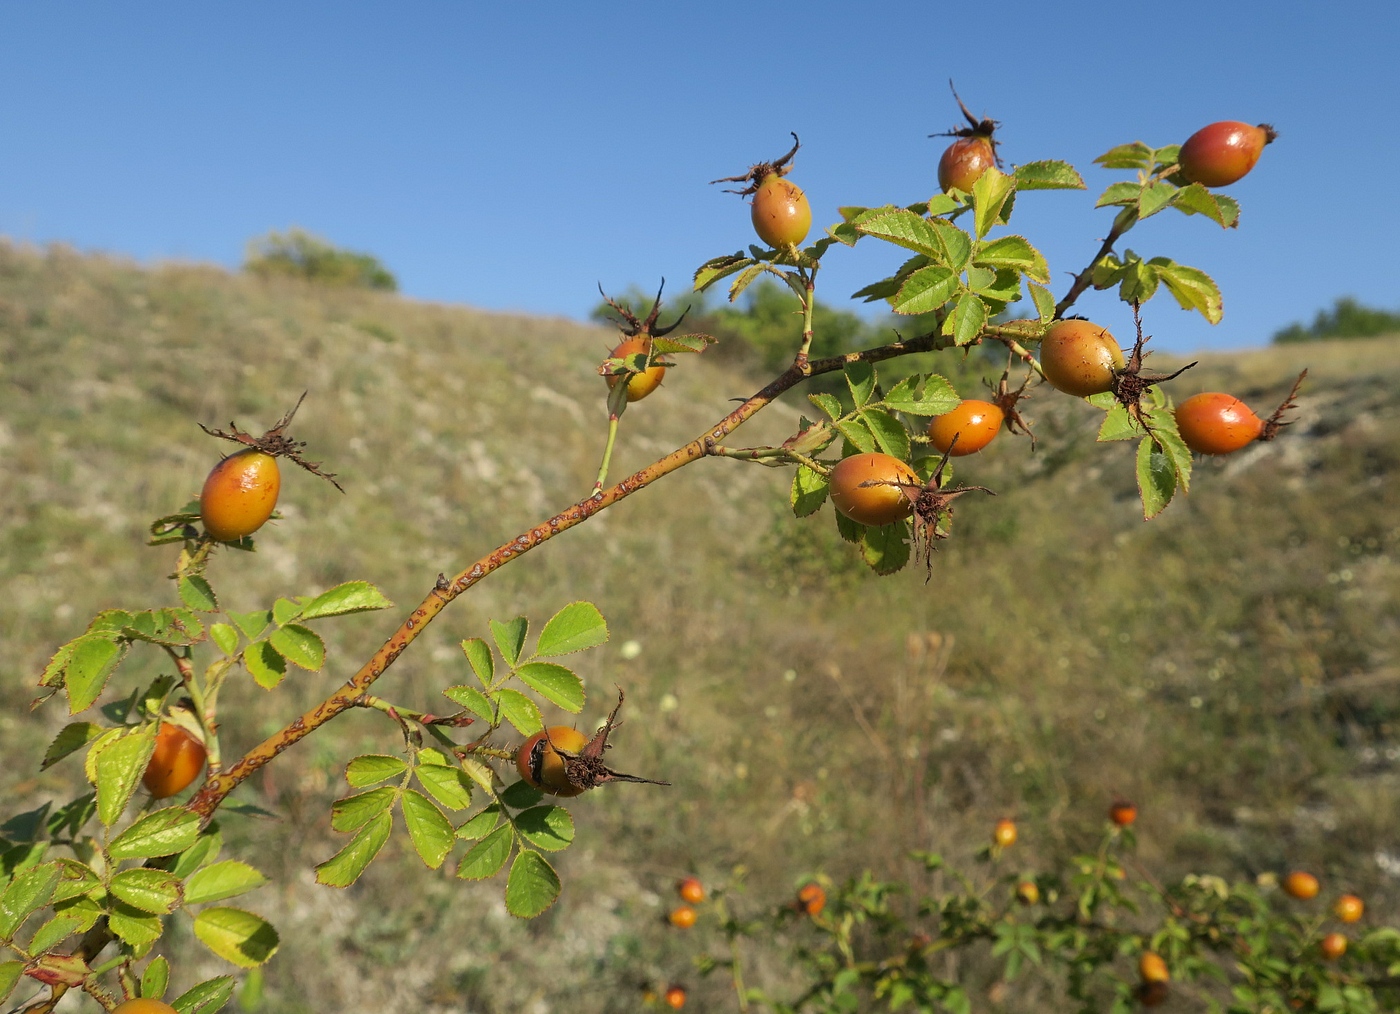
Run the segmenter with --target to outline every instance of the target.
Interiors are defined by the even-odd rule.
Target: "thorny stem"
[[[1093,269],[1101,259],[1111,252],[1118,239],[1133,227],[1138,220],[1136,216],[1126,216],[1120,213],[1098,251],[1091,259],[1088,265],[1076,276],[1065,296],[1056,304],[1054,316],[1059,320],[1091,284]]]
[[[814,291],[817,267],[814,263],[810,273],[799,267],[799,273],[804,283],[805,294],[802,300],[803,322],[802,342],[794,362],[795,366],[800,368],[808,364],[811,343],[813,336],[813,320],[815,301]]]
[[[758,461],[765,462],[769,459],[775,459],[805,466],[821,475],[827,475],[827,468],[807,455],[782,447],[729,448],[707,439],[705,453],[708,455],[733,458],[739,460]]]

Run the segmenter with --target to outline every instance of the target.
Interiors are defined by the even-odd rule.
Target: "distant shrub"
[[[295,227],[284,233],[272,232],[249,243],[244,270],[261,277],[295,277],[311,281],[350,287],[397,291],[397,282],[393,274],[374,256],[342,249]]]
[[[1272,340],[1278,344],[1330,339],[1373,337],[1386,334],[1400,334],[1400,314],[1362,306],[1354,297],[1340,297],[1332,309],[1318,311],[1311,326],[1305,327],[1297,322],[1276,332]]]

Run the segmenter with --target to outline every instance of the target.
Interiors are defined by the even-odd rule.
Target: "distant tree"
[[[374,256],[340,248],[295,227],[284,233],[272,232],[249,242],[244,265],[244,270],[261,277],[294,277],[316,282],[352,287],[392,291],[397,291],[397,282],[393,274]]]
[[[1362,306],[1355,298],[1347,296],[1337,299],[1332,309],[1318,311],[1311,326],[1305,327],[1300,323],[1295,323],[1276,332],[1273,337],[1274,343],[1294,343],[1314,340],[1371,337],[1387,334],[1400,334],[1400,314]]]

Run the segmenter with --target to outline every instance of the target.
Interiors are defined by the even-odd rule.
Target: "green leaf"
[[[498,691],[496,699],[502,716],[508,721],[521,733],[528,736],[543,728],[542,717],[538,708],[530,698],[514,690],[503,689]]]
[[[70,714],[77,714],[92,705],[101,694],[108,680],[124,657],[129,647],[127,642],[119,642],[108,634],[87,634],[76,639],[62,669],[64,682],[69,700]]]
[[[56,915],[43,924],[34,934],[27,949],[31,955],[39,955],[47,952],[80,929],[84,921],[82,917],[71,915]]]
[[[214,1014],[223,1008],[232,997],[235,984],[231,976],[221,976],[201,983],[192,988],[173,1001],[172,1005],[179,1014]]]
[[[529,784],[522,779],[511,784],[500,794],[499,801],[511,809],[522,810],[535,806],[545,797],[542,790]]]
[[[102,746],[94,761],[96,775],[97,809],[99,818],[105,826],[110,827],[121,817],[144,773],[154,750],[156,729],[153,724],[124,733],[118,738]]]
[[[752,258],[740,253],[718,257],[704,263],[697,269],[693,277],[694,291],[701,292],[717,281],[753,264]]]
[[[834,511],[838,532],[843,541],[850,543],[860,543],[863,539],[866,530],[864,526],[848,518],[839,511]]]
[[[494,658],[489,647],[482,638],[472,638],[461,641],[461,647],[475,674],[483,686],[489,687],[494,677]]]
[[[405,824],[415,848],[423,862],[432,870],[440,867],[455,843],[455,829],[445,815],[428,798],[413,789],[404,790],[400,803]]]
[[[835,427],[847,442],[861,452],[872,452],[875,448],[875,443],[873,435],[865,425],[863,419],[858,418],[845,420],[837,423]]]
[[[276,930],[267,922],[257,915],[240,909],[228,907],[218,907],[202,910],[194,920],[194,934],[216,955],[240,967],[252,968],[267,962],[278,949],[280,941]]]
[[[497,804],[492,804],[474,814],[457,829],[456,834],[459,839],[474,840],[479,839],[491,832],[500,823],[501,807]]]
[[[60,878],[50,902],[57,903],[88,893],[100,883],[95,872],[85,864],[71,859],[57,859],[60,873]]]
[[[1002,217],[1003,206],[1015,191],[1015,179],[1003,173],[994,166],[989,166],[973,185],[972,198],[973,198],[976,234],[979,239],[983,238]]]
[[[346,780],[351,787],[361,788],[401,776],[407,769],[407,764],[402,758],[390,755],[360,755],[348,763],[346,771]]]
[[[191,876],[185,888],[185,904],[202,904],[234,897],[255,889],[267,882],[267,878],[258,870],[244,862],[230,859],[207,866]]]
[[[1043,256],[1025,238],[1018,235],[1008,235],[981,246],[974,259],[975,264],[1000,268],[1008,268],[1021,272],[1029,278],[1044,283],[1049,282],[1049,267]]]
[[[20,961],[8,961],[0,963],[0,1002],[6,1000],[13,991],[24,971],[25,963]]]
[[[140,982],[140,997],[150,999],[161,999],[167,990],[169,978],[169,961],[163,956],[157,956],[148,963],[142,975]]]
[[[600,611],[592,603],[580,601],[565,606],[548,621],[540,635],[536,648],[536,655],[540,657],[553,657],[573,653],[603,644],[608,640],[607,625]]]
[[[377,610],[391,607],[393,603],[373,584],[363,581],[348,581],[328,590],[304,603],[300,613],[300,620],[307,621],[327,617]]]
[[[570,669],[553,663],[533,662],[521,666],[516,672],[516,676],[547,700],[564,710],[574,713],[580,712],[586,700],[582,680]]]
[[[1140,219],[1144,219],[1158,212],[1170,204],[1178,193],[1178,188],[1172,184],[1162,181],[1157,181],[1149,184],[1141,188],[1138,204]]]
[[[217,598],[212,588],[206,579],[198,575],[193,575],[181,579],[178,586],[180,596],[185,605],[192,609],[207,612],[212,612],[218,609]]]
[[[1144,437],[1138,447],[1136,472],[1145,519],[1151,519],[1161,512],[1169,503],[1175,491],[1175,470],[1167,456],[1160,451],[1151,437]]]
[[[972,293],[963,293],[959,298],[952,313],[946,319],[943,326],[944,333],[953,336],[956,345],[965,346],[978,337],[988,318],[987,307],[980,297]]]
[[[60,879],[60,870],[55,862],[33,867],[17,874],[0,897],[0,939],[10,940],[29,916],[39,909],[49,904]]]
[[[81,895],[66,901],[54,903],[55,912],[60,916],[70,916],[78,920],[77,932],[86,932],[106,913],[94,898],[89,895]]]
[[[162,870],[142,868],[120,870],[112,878],[109,884],[109,892],[119,900],[141,911],[159,915],[168,914],[181,904],[184,889],[181,880],[173,874]]]
[[[40,767],[41,772],[99,737],[104,730],[96,724],[87,722],[77,722],[66,725],[55,738],[47,749]]]
[[[310,671],[319,671],[325,660],[325,646],[321,637],[309,628],[298,624],[290,624],[273,632],[268,639],[268,643],[284,658],[303,669]]]
[[[514,845],[514,835],[509,823],[498,827],[479,841],[464,855],[459,865],[456,876],[461,879],[474,880],[487,879],[496,875],[504,866]]]
[[[283,597],[275,600],[272,611],[272,616],[277,625],[281,626],[289,623],[300,616],[302,612],[302,605],[287,598]]]
[[[231,657],[236,654],[239,638],[237,630],[231,625],[223,623],[215,623],[210,626],[210,638],[224,654]]]
[[[1017,167],[1012,174],[1017,191],[1057,189],[1086,189],[1083,179],[1074,167],[1067,162],[1055,160],[1032,161]]]
[[[904,209],[894,209],[862,218],[855,225],[855,229],[862,234],[873,236],[923,255],[941,263],[947,263],[947,250],[936,226],[931,221]]]
[[[1202,214],[1216,222],[1224,228],[1229,228],[1238,226],[1239,206],[1235,201],[1223,195],[1216,194],[1196,182],[1179,189],[1171,206],[1187,215]]]
[[[139,819],[114,839],[108,847],[108,854],[114,860],[153,858],[182,852],[191,847],[199,836],[200,817],[183,807],[173,806],[155,811]]]
[[[529,849],[522,849],[513,864],[509,875],[505,894],[507,910],[516,917],[527,919],[536,917],[550,908],[558,897],[561,889],[561,883],[554,869],[542,855]]]
[[[910,531],[908,523],[903,521],[879,527],[865,527],[861,543],[861,554],[863,559],[877,574],[886,575],[899,571],[908,563],[910,556]]]
[[[800,465],[795,472],[790,495],[790,503],[796,517],[804,517],[816,512],[823,505],[827,498],[829,486],[827,478],[805,465]]]
[[[1141,141],[1118,146],[1095,158],[1094,162],[1108,169],[1151,169],[1155,161],[1155,151]]]
[[[824,393],[808,394],[809,401],[827,416],[829,420],[836,421],[844,414],[839,400],[832,395]]]
[[[729,302],[734,302],[743,291],[766,272],[768,268],[765,264],[749,261],[750,265],[739,272],[730,286],[727,297]]]
[[[572,818],[568,810],[560,806],[546,805],[526,809],[516,815],[516,826],[525,839],[537,847],[546,851],[559,851],[568,847],[573,841],[575,832]]]
[[[1158,257],[1148,262],[1183,309],[1199,311],[1211,324],[1218,324],[1223,316],[1223,300],[1219,289],[1213,279],[1203,271],[1175,263],[1168,258]]]
[[[454,810],[462,809],[469,805],[471,798],[471,783],[461,768],[454,765],[440,764],[420,763],[415,770],[416,777],[425,790],[441,805]]]
[[[521,615],[506,623],[490,620],[489,625],[498,650],[508,666],[514,668],[518,663],[527,633],[528,625],[527,619]]]
[[[1046,324],[1053,320],[1056,301],[1052,293],[1046,287],[1030,282],[1028,286],[1040,322]]]
[[[135,951],[142,952],[161,937],[164,928],[159,916],[141,910],[119,901],[110,903],[107,915],[109,929],[120,939]]]
[[[337,800],[332,804],[332,828],[343,833],[356,831],[388,811],[397,799],[399,794],[398,788],[393,786],[384,786]]]
[[[1191,451],[1181,438],[1170,402],[1158,387],[1150,389],[1154,402],[1147,410],[1149,428],[1161,451],[1169,459],[1175,472],[1177,485],[1185,492],[1189,492],[1192,463]]]
[[[258,641],[248,645],[244,650],[243,659],[245,666],[256,683],[265,689],[272,689],[279,685],[286,673],[286,660],[266,641]]]
[[[852,362],[845,367],[844,374],[848,388],[852,394],[854,406],[859,409],[869,401],[875,390],[876,378],[874,367],[870,364],[865,362]]]
[[[874,436],[877,444],[881,450],[902,460],[908,458],[910,445],[909,434],[902,423],[887,412],[876,408],[866,408],[861,411],[860,417]]]
[[[442,691],[444,695],[467,710],[489,722],[495,719],[495,712],[488,698],[473,687],[462,685],[448,688]]]
[[[344,848],[331,858],[316,867],[316,881],[324,885],[344,888],[354,883],[378,853],[388,839],[392,826],[392,815],[386,810],[380,813],[367,823]]]
[[[946,413],[956,407],[961,400],[946,379],[936,373],[924,376],[916,375],[902,379],[882,400],[886,408],[911,415],[927,417]]]
[[[939,265],[931,265],[917,270],[908,277],[890,302],[891,307],[895,312],[908,315],[932,312],[944,304],[959,288],[961,284],[958,274],[950,269]]]
[[[267,609],[243,613],[227,613],[235,624],[250,641],[255,640],[265,631],[272,621],[272,614]]]
[[[212,830],[207,830],[197,838],[193,845],[178,855],[171,871],[183,879],[189,877],[192,873],[215,860],[222,848],[222,835],[215,825],[211,825]]]
[[[1097,439],[1099,443],[1135,439],[1143,436],[1143,429],[1122,404],[1115,400],[1109,409],[1101,425]]]
[[[1112,184],[1104,190],[1095,204],[1096,208],[1108,206],[1137,206],[1141,189],[1139,184],[1131,182],[1118,182]]]
[[[464,757],[459,761],[464,772],[468,777],[485,791],[489,792],[493,791],[495,780],[494,769],[487,765],[471,757]]]

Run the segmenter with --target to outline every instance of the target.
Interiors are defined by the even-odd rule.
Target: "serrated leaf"
[[[588,649],[606,643],[608,636],[607,624],[600,611],[592,603],[580,601],[565,606],[549,619],[541,633],[536,646],[536,657],[555,657]]]
[[[513,831],[509,823],[498,827],[479,841],[464,855],[459,865],[456,875],[460,879],[475,880],[487,879],[494,876],[504,867],[515,842]]]
[[[439,804],[454,810],[463,809],[471,803],[471,784],[464,772],[458,766],[420,763],[414,772],[419,782],[424,788]]]
[[[196,937],[218,956],[240,967],[252,968],[265,963],[276,953],[280,943],[278,934],[271,924],[255,914],[240,909],[228,907],[216,907],[201,911],[194,919],[194,930]]]
[[[27,949],[31,955],[43,954],[78,931],[84,921],[81,917],[73,915],[56,915],[45,923],[35,932],[28,945]],[[3,984],[0,982],[0,998],[3,998]]]
[[[834,426],[847,442],[862,452],[869,452],[875,450],[875,439],[860,417],[839,422]]]
[[[344,833],[357,831],[390,809],[398,797],[399,789],[394,786],[384,786],[336,800],[332,805],[332,829]]]
[[[531,785],[522,779],[511,784],[499,795],[499,801],[511,809],[523,810],[539,804],[544,797],[544,792],[539,788]]]
[[[243,653],[244,664],[256,683],[265,689],[274,689],[284,678],[286,670],[286,659],[266,641],[257,641],[247,646]]]
[[[582,680],[570,669],[553,663],[533,662],[521,666],[515,673],[527,686],[558,707],[575,714],[581,710],[585,702],[585,694]]]
[[[860,417],[873,435],[880,450],[903,460],[908,457],[910,445],[909,434],[904,425],[887,412],[877,408],[866,408],[861,411]]]
[[[1208,217],[1224,228],[1237,227],[1239,211],[1238,204],[1231,199],[1214,193],[1198,183],[1191,183],[1178,191],[1171,205],[1176,209],[1187,215],[1202,214]]]
[[[107,916],[109,929],[121,940],[135,951],[141,952],[159,939],[163,932],[163,925],[159,916],[118,901],[109,903]]]
[[[1136,141],[1131,143],[1118,146],[1095,158],[1094,162],[1110,169],[1151,169],[1155,161],[1155,151],[1142,142]]]
[[[103,909],[94,898],[88,895],[81,895],[62,902],[54,902],[55,913],[60,916],[70,916],[78,920],[77,932],[86,933],[105,913]]]
[[[1017,191],[1057,189],[1086,189],[1083,179],[1074,167],[1067,162],[1056,160],[1031,161],[1014,169],[1013,176]]]
[[[231,976],[221,976],[200,983],[174,1000],[172,1004],[178,1014],[217,1014],[228,1002],[232,998],[235,984]]]
[[[883,399],[884,406],[892,410],[916,416],[927,417],[946,413],[956,407],[961,400],[946,379],[936,373],[921,377],[917,375],[902,379]]]
[[[1115,400],[1109,408],[1101,425],[1097,438],[1098,442],[1109,442],[1135,439],[1143,436],[1143,429],[1122,404]]]
[[[524,838],[533,845],[546,851],[559,851],[568,847],[573,841],[575,832],[573,820],[568,810],[560,806],[547,805],[528,808],[516,815],[516,826]]]
[[[163,956],[157,956],[148,963],[142,974],[140,982],[140,997],[151,999],[162,999],[168,987],[170,966],[168,960]]]
[[[897,313],[909,315],[932,312],[944,304],[959,289],[961,282],[957,273],[940,265],[931,265],[914,271],[903,283],[896,294],[890,301],[891,308]]]
[[[179,593],[182,600],[189,608],[206,612],[212,612],[218,609],[217,598],[212,588],[206,579],[198,575],[192,575],[181,579],[178,586]]]
[[[983,238],[1002,217],[1003,206],[1015,191],[1015,179],[1003,173],[994,166],[989,166],[974,183],[972,193],[976,234],[979,239]]]
[[[142,868],[119,870],[109,882],[109,892],[119,900],[143,912],[160,915],[168,914],[181,904],[183,893],[183,883],[174,874],[161,870]]]
[[[715,282],[740,270],[752,263],[752,259],[740,253],[718,257],[704,263],[695,272],[693,278],[693,291],[702,292]]]
[[[530,698],[514,690],[503,689],[497,692],[496,699],[502,716],[508,721],[521,733],[528,736],[543,728],[542,716],[538,708]]]
[[[514,668],[518,663],[528,629],[527,617],[520,616],[506,623],[490,620],[489,625],[498,650],[508,666]]]
[[[975,264],[1000,268],[1009,268],[1020,272],[1030,279],[1044,283],[1049,281],[1049,268],[1044,256],[1024,238],[1018,235],[1008,235],[983,245],[978,251],[974,259]]]
[[[126,641],[119,642],[109,635],[102,633],[84,635],[75,640],[62,668],[64,685],[69,699],[70,714],[77,714],[92,705],[101,694],[109,678],[126,655],[129,645]]]
[[[351,760],[346,767],[346,779],[348,784],[355,788],[361,788],[400,776],[406,772],[408,765],[402,758],[390,755],[361,755]]]
[[[183,852],[194,844],[199,835],[200,819],[198,815],[181,807],[169,807],[152,812],[139,819],[114,839],[108,847],[108,855],[114,860],[153,858]]]
[[[196,872],[189,880],[185,887],[185,904],[202,904],[226,899],[246,893],[257,888],[268,881],[266,876],[247,863],[230,859],[210,865]]]
[[[845,543],[860,543],[864,537],[865,527],[847,517],[839,511],[834,511],[838,533]]]
[[[507,910],[514,916],[527,919],[536,917],[550,908],[557,899],[561,889],[561,884],[556,872],[543,856],[531,849],[522,849],[513,864],[509,875],[505,894]]]
[[[455,843],[455,829],[445,815],[428,798],[414,790],[406,789],[400,800],[401,811],[411,840],[422,861],[432,870],[440,867]]]
[[[907,564],[910,557],[909,527],[907,522],[899,522],[877,527],[865,527],[861,543],[861,557],[877,574],[886,575],[899,571]]]
[[[1036,309],[1038,318],[1041,323],[1048,323],[1053,320],[1056,302],[1053,294],[1044,286],[1031,282],[1028,286],[1033,303]]]
[[[210,826],[214,829],[201,833],[193,844],[178,855],[171,871],[183,879],[189,877],[192,873],[215,860],[222,849],[222,835],[215,824]]]
[[[493,791],[495,779],[494,770],[490,766],[470,757],[463,757],[460,762],[463,771],[470,779],[487,792]]]
[[[1141,188],[1139,184],[1131,182],[1117,182],[1110,185],[1105,189],[1096,202],[1095,207],[1116,206],[1137,206]]]
[[[231,625],[223,623],[215,623],[210,626],[209,632],[211,640],[224,654],[231,657],[236,654],[239,638],[237,630]]]
[[[60,878],[49,903],[58,903],[87,893],[98,886],[99,880],[95,872],[85,864],[71,859],[57,859]]]
[[[1142,187],[1138,202],[1139,218],[1144,219],[1156,213],[1164,208],[1176,198],[1179,189],[1172,184],[1162,181],[1157,181]]]
[[[1168,258],[1158,257],[1148,262],[1183,309],[1199,311],[1211,324],[1218,324],[1223,317],[1223,300],[1219,289],[1213,279],[1203,271],[1175,263]]]
[[[370,820],[345,847],[328,860],[316,866],[316,881],[328,886],[345,888],[355,882],[382,848],[389,836],[392,826],[392,815],[386,809]]]
[[[659,336],[653,338],[653,350],[656,355],[691,353],[702,353],[711,345],[717,343],[718,339],[708,334],[702,333],[690,333],[690,334]]]
[[[301,604],[285,597],[279,597],[274,603],[272,610],[272,617],[276,624],[280,626],[287,624],[301,615],[303,608]]]
[[[861,234],[874,236],[942,263],[947,263],[947,250],[937,228],[931,221],[904,209],[893,209],[862,217],[853,226]]]
[[[467,840],[480,839],[496,828],[500,821],[501,807],[495,803],[474,814],[456,830],[456,837]]]
[[[729,288],[727,300],[732,303],[755,281],[763,275],[769,268],[764,264],[750,262],[751,266],[739,271]]]
[[[1119,298],[1128,303],[1142,303],[1148,301],[1155,293],[1158,286],[1159,276],[1156,268],[1143,261],[1131,251],[1127,251],[1119,283]]]
[[[979,336],[987,321],[988,315],[986,305],[980,297],[972,293],[964,293],[959,298],[952,312],[945,321],[943,329],[945,334],[952,336],[956,345],[965,346]]]
[[[805,517],[817,511],[827,499],[829,483],[826,477],[804,465],[800,465],[795,472],[790,495],[790,503],[796,517]]]
[[[0,1002],[6,1000],[14,990],[25,968],[25,963],[20,961],[0,962]]]
[[[0,895],[0,939],[10,940],[29,916],[49,903],[60,880],[60,871],[56,862],[32,867],[17,874]]]
[[[1157,387],[1150,389],[1156,403],[1148,409],[1148,424],[1159,449],[1169,459],[1175,472],[1177,485],[1185,492],[1189,492],[1192,463],[1191,451],[1182,439],[1170,403]]]
[[[251,612],[227,614],[248,640],[256,640],[267,628],[272,622],[272,613],[267,610],[259,610]]]
[[[304,670],[319,671],[325,660],[325,645],[320,636],[309,628],[298,624],[288,624],[273,632],[269,637],[267,643],[286,659]]]
[[[1169,503],[1175,491],[1175,470],[1167,456],[1159,449],[1151,437],[1144,437],[1138,446],[1136,470],[1145,519],[1151,519],[1161,512]]]
[[[848,388],[853,398],[854,405],[857,409],[863,406],[869,401],[875,390],[876,378],[874,367],[870,364],[862,361],[850,363],[845,367],[844,374]]]
[[[51,743],[45,753],[40,770],[44,770],[96,739],[103,733],[102,727],[90,722],[76,722],[65,726]]]
[[[392,606],[392,602],[375,586],[369,582],[356,580],[343,583],[326,591],[304,603],[301,609],[299,618],[303,621],[387,608]]]
[[[463,685],[448,688],[442,691],[444,695],[454,702],[488,722],[495,718],[495,712],[489,700],[484,694],[472,687]]]
[[[808,394],[809,401],[827,416],[830,421],[837,421],[843,414],[841,404],[835,396],[824,393]]]
[[[122,815],[145,771],[155,747],[155,726],[151,725],[130,731],[102,747],[94,762],[96,776],[97,812],[104,826],[111,827]]]

